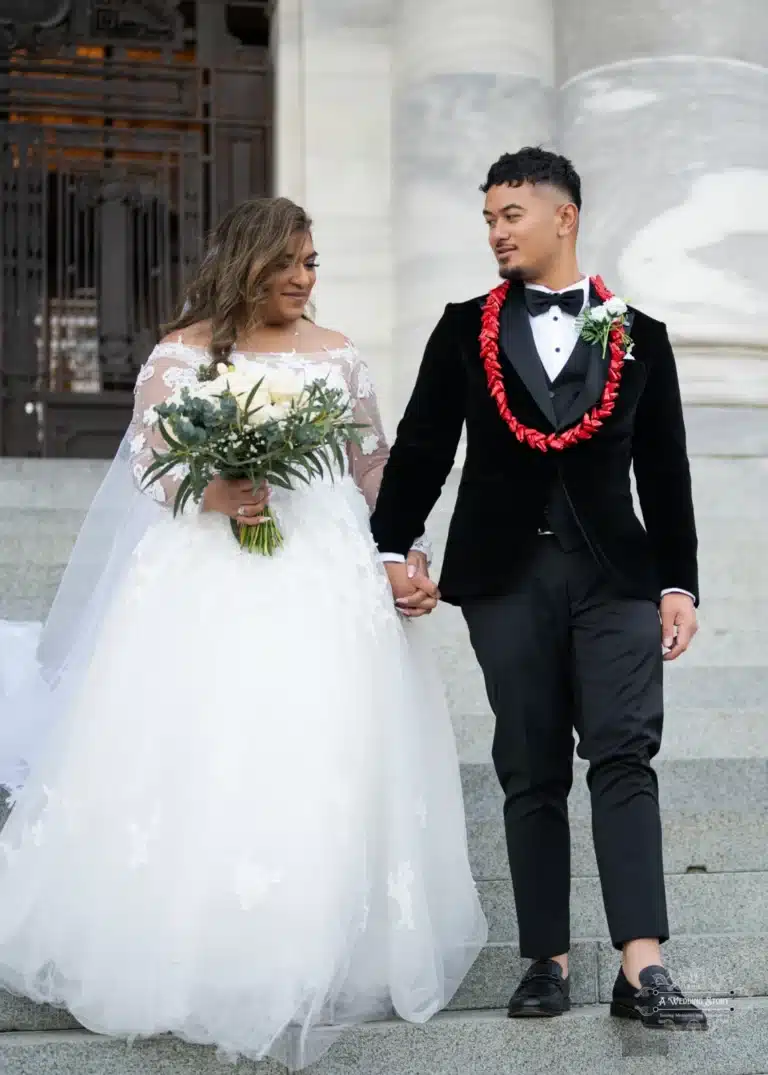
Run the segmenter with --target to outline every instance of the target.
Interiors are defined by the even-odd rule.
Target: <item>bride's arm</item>
[[[149,485],[143,485],[144,475],[154,459],[153,451],[163,452],[168,450],[156,420],[154,410],[156,406],[166,401],[178,388],[195,383],[197,379],[197,367],[202,361],[199,354],[181,344],[165,341],[156,347],[140,370],[136,383],[134,411],[128,435],[131,469],[136,486],[157,501],[171,507],[178,489],[187,472],[187,467],[180,465],[161,479]],[[186,511],[198,509],[190,499]]]
[[[372,378],[368,366],[360,356],[356,355],[352,367],[350,378],[353,420],[365,428],[359,429],[360,445],[350,442],[347,449],[349,468],[354,481],[365,497],[370,513],[374,510],[384,470],[389,457],[389,446],[384,432]],[[412,549],[424,553],[429,561],[431,557],[431,546],[425,534],[413,544]],[[402,561],[404,556],[383,552],[382,559],[395,559]]]

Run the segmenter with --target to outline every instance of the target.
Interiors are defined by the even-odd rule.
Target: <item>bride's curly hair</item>
[[[206,255],[185,290],[180,311],[173,320],[163,327],[164,334],[179,332],[199,322],[209,321],[211,330],[210,350],[214,364],[228,357],[238,337],[261,323],[261,314],[271,277],[284,265],[292,236],[310,232],[312,223],[305,210],[286,198],[260,198],[244,201],[228,212],[212,233]]]

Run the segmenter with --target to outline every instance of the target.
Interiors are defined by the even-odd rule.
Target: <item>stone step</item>
[[[702,760],[721,758],[729,760],[754,758],[763,760],[768,754],[768,738],[765,733],[766,705],[768,698],[768,668],[714,668],[707,669],[694,668],[691,675],[667,686],[665,719],[661,756],[663,760],[679,759]],[[467,763],[483,763],[490,757],[495,719],[487,708],[481,684],[477,685],[476,701],[469,693],[473,681],[461,683],[453,680],[449,687],[448,697],[461,761]],[[693,708],[684,704],[689,694],[685,689],[689,683],[696,685],[703,696],[710,686],[710,695],[700,699],[700,707]],[[468,702],[475,704],[468,710],[458,707]],[[736,708],[743,702],[748,708]]]
[[[753,608],[744,614],[755,627],[744,629],[726,626],[741,614],[743,601],[721,600],[704,612],[699,632],[691,648],[678,665],[667,667],[668,688],[674,689],[673,678],[683,669],[710,670],[722,667],[743,670],[749,675],[752,669],[760,670],[763,683],[762,702],[768,694],[768,601],[755,601]],[[457,618],[455,610],[441,607],[425,628],[429,630],[431,643],[455,711],[485,711],[487,707],[482,677],[469,643],[463,621]],[[32,549],[28,560],[19,558],[16,562],[0,562],[0,618],[19,620],[44,618],[54,598],[63,570],[62,563],[47,564],[44,555],[34,561]],[[51,550],[58,540],[37,537],[30,542],[24,537],[12,540],[18,547],[38,541]],[[0,551],[0,557],[8,548],[8,542]]]
[[[98,460],[58,460],[0,459],[0,509],[25,509],[29,508],[72,509],[84,512],[90,504],[109,467],[109,462]]]
[[[672,937],[664,946],[664,959],[677,984],[692,998],[704,1003],[711,997],[754,997],[768,995],[768,952],[765,935],[728,934]],[[509,943],[490,943],[483,951],[449,1006],[453,1012],[503,1008],[531,960],[520,957],[517,945]],[[620,961],[619,955],[608,940],[578,939],[573,941],[570,953],[571,998],[574,1005],[608,1003]],[[33,1002],[0,990],[0,1032],[46,1032],[79,1028],[77,1021],[66,1011]]]
[[[62,565],[40,565],[33,563],[11,565],[0,564],[0,619],[19,620],[39,620],[45,617],[53,601],[62,572]]]
[[[723,521],[732,526],[732,533],[760,530],[764,535],[768,526],[768,502],[765,491],[768,480],[768,456],[752,458],[724,458],[692,457],[691,466],[697,524],[701,530],[714,522]],[[460,478],[460,470],[454,469],[447,479],[443,492],[430,519],[430,534],[439,546],[444,542]]]
[[[762,630],[762,639],[756,639],[756,644],[765,640],[766,622],[761,614],[768,602],[768,573],[763,552],[768,531],[768,525],[734,527],[733,520],[722,520],[716,524],[704,523],[700,528],[700,576],[703,599],[701,618],[704,637],[697,639],[697,649],[702,655],[702,663],[708,663],[709,658],[704,656],[708,634],[718,649],[728,646],[729,636],[736,634],[738,647],[743,649],[745,640],[741,633]],[[85,512],[75,508],[26,507],[3,510],[0,520],[0,564],[15,566],[34,564],[44,566],[63,566],[68,559]],[[438,564],[443,544],[436,542]],[[750,663],[743,656],[741,663]]]
[[[711,933],[748,933],[768,935],[768,871],[750,872],[674,874],[665,876],[670,933],[676,935]],[[603,905],[599,879],[595,877],[574,877],[571,881],[571,933],[572,937],[605,938],[609,936]],[[518,935],[511,881],[507,879],[478,881],[477,887],[489,927],[489,940],[493,942],[517,942]]]
[[[66,564],[84,518],[84,512],[78,509],[56,508],[24,508],[20,509],[9,509],[0,516],[0,564],[13,565],[22,565],[30,563],[53,566]]]
[[[709,594],[700,612],[700,631],[685,659],[687,666],[708,667],[719,665],[750,668],[768,665],[768,589],[762,594],[757,562],[758,552],[735,548],[726,554],[732,565],[715,580],[707,578],[706,559],[702,566],[702,588]],[[69,510],[26,510],[0,518],[0,616],[20,619],[23,609],[36,609],[41,617],[47,611],[74,543],[82,513]],[[455,677],[468,675],[475,663],[463,619],[457,610],[443,606],[429,623],[433,645]]]
[[[665,756],[734,757],[765,756],[768,752],[768,737],[764,733],[764,715],[768,692],[768,630],[710,635],[705,625],[690,651],[679,661],[665,666],[666,712],[663,751]],[[462,761],[485,761],[489,756],[494,720],[488,706],[483,679],[466,636],[466,629],[458,610],[445,607],[423,625],[430,638],[454,720]],[[37,620],[44,618],[54,598],[62,567],[36,564],[0,565],[0,618],[15,620]]]
[[[768,951],[764,951],[768,933],[758,934],[740,934],[672,936],[663,946],[663,958],[675,981],[690,997],[704,1004],[712,996],[768,996]],[[506,942],[488,943],[470,971],[450,1006],[452,1010],[472,1010],[501,1008],[506,1006],[512,991],[530,963],[529,959],[521,958],[516,944]],[[572,941],[569,957],[572,1002],[576,1004],[606,1003],[610,1001],[614,982],[620,965],[620,956],[609,940],[577,939]]]
[[[87,508],[108,469],[108,462],[97,460],[56,460],[0,459],[0,508]],[[720,518],[749,519],[765,524],[768,520],[768,507],[764,493],[768,476],[768,455],[740,456],[694,454],[691,459],[691,466],[698,519]],[[439,530],[441,520],[452,507],[461,472],[458,466],[450,474],[435,513],[435,520]]]
[[[737,871],[768,871],[768,761],[764,758],[743,759],[666,759],[656,762],[664,837],[664,861],[667,874],[684,874],[690,870],[718,873]],[[477,880],[507,879],[508,869],[503,820],[503,796],[491,764],[463,764],[462,777],[472,872]],[[585,778],[587,765],[577,760],[569,803],[572,854],[571,868],[574,878],[598,875],[591,832],[591,806]]]
[[[392,1020],[350,1030],[312,1070],[313,1075],[517,1075],[544,1070],[550,1075],[633,1075],[653,1070],[654,1075],[765,1075],[767,1069],[768,999],[737,999],[709,1007],[710,1029],[702,1034],[652,1033],[637,1025],[609,1018],[607,1005],[580,1006],[558,1020],[507,1020],[503,1011],[440,1014],[422,1028]],[[6,1075],[140,1075],[219,1075],[225,1070],[213,1049],[190,1046],[170,1037],[127,1044],[81,1031],[61,1031],[49,1033],[0,1033],[0,1070]],[[258,1064],[240,1063],[238,1075],[285,1075],[285,1068],[271,1061]]]
[[[64,563],[85,516],[86,506],[53,505],[46,503],[41,493],[38,503],[25,506],[8,506],[0,503],[0,562],[29,559],[39,562]],[[743,521],[736,525],[733,518],[711,518],[704,516],[699,527],[700,553],[702,571],[716,576],[721,550],[730,550],[740,559],[742,573],[746,563],[761,551],[762,544],[768,531],[768,519]],[[445,537],[438,531],[433,532],[430,524],[430,531],[434,541],[437,555],[441,556]],[[21,543],[25,537],[29,543],[25,546]],[[708,606],[713,599],[710,594],[707,601]],[[745,602],[756,598],[744,598]]]
[[[718,519],[736,519],[768,525],[768,505],[764,494],[768,475],[768,454],[706,455],[707,446],[702,443],[690,458],[697,515],[702,522]],[[97,460],[56,460],[0,459],[0,508],[64,508],[86,510],[108,469],[109,462]],[[458,465],[450,474],[434,514],[435,536],[444,538],[448,514],[452,509],[461,472]],[[765,422],[765,411],[759,413],[760,422]]]
[[[768,814],[768,762],[765,758],[701,759],[658,760],[654,765],[658,776],[664,840],[664,858],[666,874],[747,872],[758,873],[768,870],[768,842],[765,819]],[[479,880],[507,880],[508,870],[503,821],[503,797],[490,763],[463,763],[462,776],[470,857],[474,876]],[[597,877],[597,868],[592,842],[590,801],[585,779],[587,764],[577,760],[574,766],[574,781],[569,800],[573,877]],[[0,827],[5,819],[4,797],[0,791]]]

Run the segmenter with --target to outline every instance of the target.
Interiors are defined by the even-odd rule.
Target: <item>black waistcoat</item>
[[[583,340],[579,339],[565,366],[554,381],[547,380],[550,399],[559,425],[572,408],[577,398],[583,391],[591,359],[591,349]],[[569,501],[562,481],[558,478],[553,485],[545,511],[541,528],[553,531],[562,547],[567,551],[572,551],[585,543],[584,537]]]
[[[501,313],[500,324],[500,349],[515,369],[553,429],[561,430],[573,425],[598,402],[605,382],[606,364],[599,345],[589,344],[579,338],[563,369],[554,381],[549,380],[536,347],[521,285],[511,285]],[[541,527],[554,532],[564,549],[571,550],[584,544],[585,539],[557,469],[557,477],[552,486]],[[600,301],[594,289],[590,289],[590,304],[595,306]]]

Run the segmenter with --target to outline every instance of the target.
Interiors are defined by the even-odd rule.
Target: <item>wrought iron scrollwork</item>
[[[44,46],[59,43],[62,39],[70,17],[72,4],[71,0],[0,0],[0,49],[10,52],[16,49],[35,51]]]
[[[113,43],[140,42],[144,44],[175,45],[179,43],[182,21],[178,13],[176,0],[89,0],[89,32],[92,40]]]

